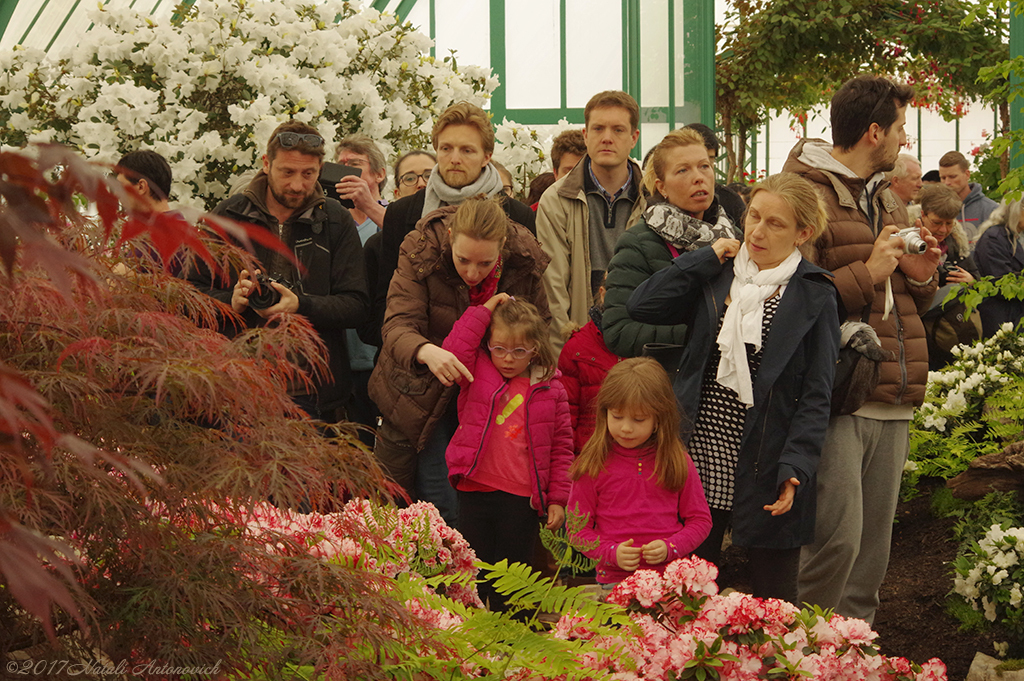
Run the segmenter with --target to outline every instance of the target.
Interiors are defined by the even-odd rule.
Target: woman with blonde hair
[[[412,498],[433,502],[449,525],[456,527],[458,499],[448,480],[445,450],[458,424],[455,403],[459,379],[472,380],[472,375],[454,355],[441,347],[456,321],[472,305],[481,305],[498,293],[506,293],[535,305],[542,319],[551,320],[541,278],[549,259],[532,233],[507,217],[499,200],[480,195],[463,201],[458,207],[445,207],[428,214],[403,240],[397,269],[391,279],[382,334],[383,346],[369,383],[369,394],[382,413],[382,424],[377,434],[375,454],[384,469]]]
[[[711,510],[714,529],[696,554],[717,564],[725,531],[731,524],[733,544],[749,549],[754,595],[796,601],[800,546],[813,542],[815,517],[815,475],[829,417],[834,368],[839,348],[839,315],[832,275],[803,258],[799,250],[825,231],[826,212],[815,190],[806,180],[792,173],[780,173],[754,187],[745,219],[743,241],[721,238],[708,247],[684,253],[637,288],[626,307],[635,319],[652,323],[684,323],[691,329],[674,388],[684,414],[683,437],[698,469]]]
[[[643,182],[651,197],[641,220],[620,237],[608,268],[602,325],[605,343],[612,352],[623,357],[639,356],[648,343],[682,344],[686,334],[686,325],[650,324],[631,319],[626,310],[626,302],[635,288],[652,274],[668,266],[674,257],[710,244],[720,238],[737,238],[740,233],[715,198],[715,174],[703,137],[697,130],[683,128],[669,133],[651,152],[647,162]]]

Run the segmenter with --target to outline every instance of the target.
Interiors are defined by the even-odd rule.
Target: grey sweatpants
[[[849,415],[832,418],[827,431],[817,475],[817,511],[814,543],[802,548],[798,586],[800,601],[835,609],[838,614],[872,622],[879,602],[878,591],[886,572],[889,557],[892,529],[902,473],[909,450],[909,420],[884,421]]]

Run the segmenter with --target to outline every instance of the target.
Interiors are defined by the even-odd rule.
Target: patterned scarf
[[[665,202],[652,205],[645,210],[643,216],[647,225],[664,240],[682,252],[688,252],[712,244],[719,238],[741,238],[732,222],[720,207],[714,206],[705,212],[705,217],[711,218],[715,217],[707,214],[713,209],[717,209],[717,219],[713,223],[693,217],[671,203]]]

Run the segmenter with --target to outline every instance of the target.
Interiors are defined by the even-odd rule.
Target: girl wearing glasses
[[[473,376],[460,378],[458,405],[459,426],[446,452],[450,480],[458,492],[460,511],[458,528],[482,561],[493,563],[501,561],[529,563],[538,533],[538,516],[546,517],[545,527],[555,530],[562,524],[570,486],[567,472],[574,456],[567,395],[556,374],[557,356],[549,339],[548,324],[533,305],[499,292],[482,305],[470,307],[456,323],[442,346],[457,357]],[[490,598],[491,610],[505,610],[504,599],[485,582],[480,586],[481,598]]]

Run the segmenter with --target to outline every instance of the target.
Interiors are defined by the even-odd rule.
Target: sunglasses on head
[[[315,134],[305,134],[293,132],[279,132],[275,138],[280,144],[282,148],[289,149],[293,148],[302,144],[313,149],[323,147],[324,143],[324,139],[320,136]]]

